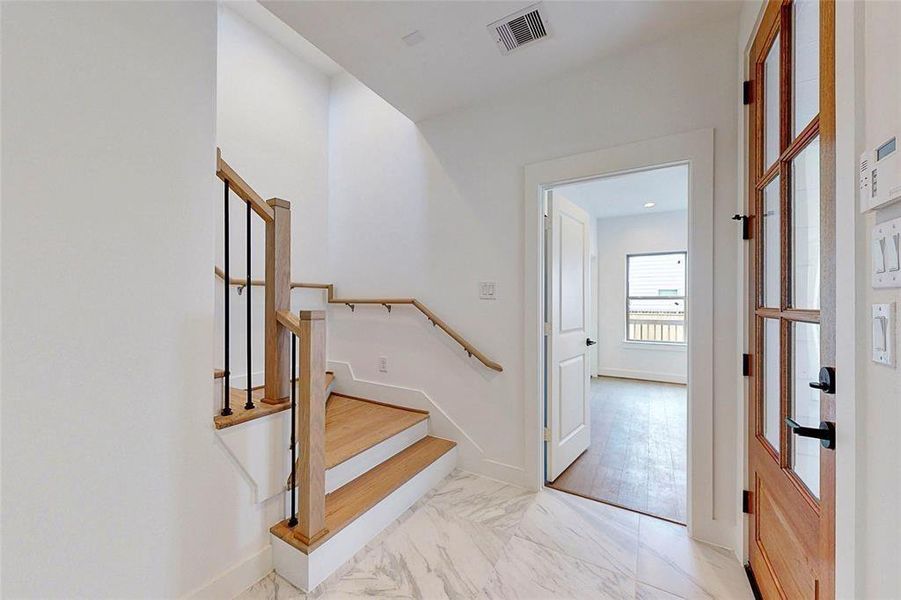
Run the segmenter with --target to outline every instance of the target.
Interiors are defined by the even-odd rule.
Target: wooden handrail
[[[434,325],[438,327],[463,347],[467,354],[476,358],[485,366],[495,371],[502,372],[503,368],[500,364],[490,359],[452,328],[423,303],[415,298],[339,298],[334,296],[334,285],[322,283],[296,283],[291,283],[291,289],[300,288],[327,290],[327,302],[331,304],[356,305],[412,305],[427,317]],[[241,286],[246,284],[246,279],[233,278],[230,284]],[[278,312],[278,320],[290,330],[291,328],[287,322],[282,321],[282,313],[287,311]],[[221,269],[215,267],[215,273],[220,279],[224,279]],[[251,285],[265,285],[265,281],[252,280]]]
[[[222,180],[229,183],[230,188],[241,198],[250,205],[253,210],[267,223],[274,221],[274,211],[272,207],[263,200],[261,196],[254,191],[221,157],[221,150],[217,148],[217,158],[216,175]]]

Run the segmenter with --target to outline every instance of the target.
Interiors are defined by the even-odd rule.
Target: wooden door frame
[[[791,39],[790,13],[793,0],[769,0],[762,2],[760,17],[750,32],[746,50],[741,57],[747,80],[762,82],[762,62],[777,33],[780,40],[780,92],[779,157],[769,169],[763,159],[766,144],[761,140],[755,141],[756,155],[748,151],[763,125],[763,107],[758,84],[751,91],[754,102],[747,114],[739,156],[745,168],[744,195],[745,214],[750,215],[753,238],[761,236],[762,224],[756,222],[758,194],[777,176],[785,198],[790,182],[786,174],[786,163],[799,155],[812,139],[818,138],[821,146],[820,157],[821,197],[832,197],[832,202],[821,203],[821,223],[832,224],[833,235],[821,236],[821,256],[831,260],[834,275],[831,289],[823,289],[818,316],[827,315],[833,326],[833,333],[822,336],[821,356],[832,355],[831,364],[837,364],[837,331],[835,282],[840,274],[835,267],[837,244],[845,245],[837,237],[835,214],[839,209],[836,194],[836,53],[835,0],[820,1],[820,84],[819,114],[806,128],[796,135],[792,133],[791,108],[791,52],[787,40]],[[819,529],[820,557],[833,568],[819,569],[822,599],[828,600],[836,596],[836,452],[820,451],[820,489],[832,489],[830,494],[820,494],[818,505],[820,519],[833,524]],[[746,321],[744,334],[746,346],[754,358],[752,369],[759,370],[763,336],[754,332],[760,321],[758,298],[763,295],[762,275],[757,266],[761,240],[752,239],[746,252],[747,258],[742,293]],[[758,436],[752,413],[757,407],[759,377],[755,374],[746,390],[744,461],[746,489],[752,489],[750,446]],[[784,277],[791,240],[784,219],[780,216],[780,270]],[[836,398],[824,402],[821,396],[821,419],[836,422]],[[783,308],[766,317],[791,315],[806,320],[808,311]],[[780,397],[783,410],[788,400],[788,378],[783,371],[780,378]],[[749,557],[752,540],[750,521],[743,534],[745,558]],[[790,341],[785,322],[780,320],[780,353]],[[779,461],[784,464],[788,450],[785,433],[780,435]],[[780,291],[782,307],[787,305],[786,289]],[[804,487],[796,474],[791,480],[799,489]],[[770,31],[757,45],[757,37],[761,31]],[[762,57],[760,64],[751,62],[754,56]],[[781,372],[787,368],[780,358]],[[783,27],[775,26],[781,18]]]
[[[714,423],[713,383],[713,247],[714,133],[712,129],[702,129],[532,164],[525,167],[524,196],[524,281],[523,296],[524,342],[524,466],[523,484],[534,491],[544,486],[543,426],[544,422],[544,254],[543,195],[546,188],[568,182],[680,163],[690,164],[688,252],[691,256],[688,277],[689,312],[687,316],[689,364],[688,369],[688,531],[692,537],[738,551],[737,521],[723,517],[729,507],[715,506],[714,493],[716,482],[712,452]]]

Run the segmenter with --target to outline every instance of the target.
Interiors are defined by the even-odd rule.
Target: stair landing
[[[219,430],[290,409],[290,401],[277,404],[269,404],[262,402],[264,395],[263,385],[252,389],[251,395],[256,407],[250,410],[243,408],[246,401],[246,389],[230,388],[230,406],[233,414],[227,416],[217,415],[213,417],[215,428]],[[331,386],[336,376],[331,372],[326,372],[325,383],[327,389]],[[224,372],[220,375],[214,371],[214,379],[224,378]]]
[[[326,454],[325,458],[326,468],[330,469],[359,454],[381,442],[428,418],[428,412],[413,409],[401,408],[372,401],[334,393],[329,398],[326,409],[326,434],[325,438]]]

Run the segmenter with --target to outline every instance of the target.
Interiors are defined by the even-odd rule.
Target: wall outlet
[[[479,281],[479,298],[483,300],[496,300],[496,282],[490,281]]]
[[[386,373],[388,372],[388,368],[387,357],[381,356],[378,360],[378,368],[379,372]]]

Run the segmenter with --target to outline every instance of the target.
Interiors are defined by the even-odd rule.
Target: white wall
[[[292,281],[328,281],[327,217],[328,213],[328,129],[329,77],[233,10],[219,5],[217,104],[217,141],[225,160],[265,199],[277,197],[291,201],[292,227]],[[246,364],[246,298],[232,287],[230,299],[231,329],[230,358],[233,387],[245,386]],[[230,204],[230,257],[233,276],[246,276],[246,205],[233,194]],[[264,335],[264,295],[262,286],[252,291],[253,359],[254,385],[262,384]],[[252,277],[264,279],[265,230],[261,219],[252,214]],[[222,219],[221,189],[212,219],[216,226],[216,265],[223,266]],[[222,283],[217,279],[216,340],[222,340]],[[216,346],[217,366],[223,366],[222,345],[220,341]],[[301,301],[303,292],[299,290],[292,293],[295,304]]]
[[[599,312],[598,371],[600,375],[685,383],[687,370],[687,354],[685,346],[667,345],[651,345],[624,341],[625,333],[626,291],[625,287],[626,255],[635,253],[681,251],[687,250],[687,210],[597,219],[597,242],[599,262],[599,283],[598,308]]]
[[[859,541],[860,591],[867,598],[901,598],[901,571],[898,567],[901,550],[901,513],[896,502],[901,493],[901,442],[897,433],[901,427],[901,372],[898,367],[879,366],[870,360],[870,312],[872,303],[894,302],[901,307],[901,292],[897,289],[872,289],[869,280],[871,227],[876,223],[901,216],[901,205],[897,204],[861,217],[865,229],[866,251],[859,253],[859,264],[865,281],[863,298],[857,310],[864,323],[861,350],[863,367],[860,371],[862,400],[857,405],[858,431],[858,524],[863,534]],[[862,128],[864,148],[873,148],[892,135],[901,135],[901,43],[898,38],[898,29],[901,25],[901,5],[894,3],[866,3],[863,11],[865,75]],[[896,360],[899,347],[897,335],[901,330],[896,320],[894,332]]]
[[[214,438],[209,411],[213,362],[213,281],[215,225],[210,215],[220,196],[215,182],[216,7],[215,3],[4,3],[2,18],[2,171],[2,287],[3,597],[178,597],[261,550],[267,542],[266,530],[280,515],[279,507],[253,507],[248,486]]]
[[[735,293],[735,228],[729,219],[734,212],[738,88],[736,80],[736,23],[729,21],[609,59],[540,87],[414,124],[348,75],[333,81],[330,138],[330,253],[334,278],[342,294],[417,295],[506,369],[499,375],[487,371],[419,317],[397,308],[389,317],[382,308],[331,311],[330,359],[350,361],[361,377],[424,389],[477,441],[490,461],[464,466],[513,481],[521,478],[524,455],[523,416],[523,166],[537,161],[707,127],[716,129],[715,288],[715,437],[713,452],[720,456],[735,456],[738,374]],[[717,517],[732,526],[738,524],[734,462],[720,462],[717,467],[714,491]],[[483,278],[498,281],[498,300],[478,301],[476,283]],[[389,374],[377,372],[377,356],[389,356]]]

